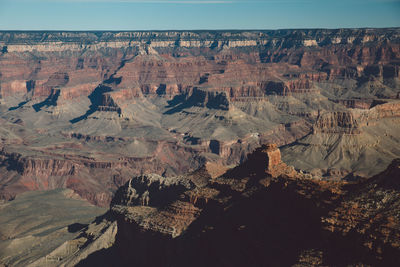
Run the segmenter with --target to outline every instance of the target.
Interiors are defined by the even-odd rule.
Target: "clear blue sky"
[[[271,29],[294,28],[326,28],[379,27],[400,27],[400,0],[247,0],[160,0],[156,1],[150,0],[0,0],[0,30],[158,30],[179,29],[183,30],[198,29]]]

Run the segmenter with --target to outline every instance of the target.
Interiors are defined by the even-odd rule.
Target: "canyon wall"
[[[351,172],[360,171],[366,175],[372,175],[384,169],[400,152],[396,147],[400,141],[398,133],[400,85],[399,80],[400,50],[400,30],[396,28],[384,29],[367,29],[247,31],[98,32],[0,32],[0,198],[11,199],[17,194],[29,190],[69,187],[94,204],[107,206],[117,188],[133,176],[154,173],[164,176],[178,175],[197,169],[207,163],[228,166],[242,163],[254,149],[267,142],[273,142],[284,147],[282,157],[295,167],[310,171],[318,168],[325,178],[342,178]],[[346,156],[350,150],[361,151],[358,155]],[[311,161],[303,157],[305,150]]]
[[[74,237],[33,256],[20,256],[8,248],[13,253],[5,259],[7,263],[26,260],[32,266],[89,266],[118,264],[122,266],[157,266],[162,265],[185,266],[219,266],[223,264],[231,266],[256,266],[263,265],[289,266],[296,265],[311,266],[315,265],[342,266],[355,264],[379,266],[396,266],[400,255],[400,221],[397,212],[400,206],[399,183],[400,159],[394,160],[386,170],[371,178],[353,182],[325,181],[296,170],[282,161],[280,151],[276,144],[265,144],[256,150],[241,164],[213,178],[207,166],[185,175],[165,178],[155,174],[144,175],[133,177],[118,189],[107,212],[76,232]],[[37,246],[32,249],[36,252]]]

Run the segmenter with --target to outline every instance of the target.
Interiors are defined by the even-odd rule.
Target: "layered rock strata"
[[[293,171],[287,172],[288,166],[281,162],[276,145],[267,145],[255,151],[244,164],[229,170],[220,177],[212,178],[204,168],[190,174],[174,179],[151,175],[135,177],[118,190],[108,213],[82,231],[80,238],[88,241],[77,247],[77,253],[64,257],[58,264],[72,267],[80,258],[79,266],[114,263],[124,266],[135,264],[142,266],[169,265],[180,266],[219,266],[223,263],[230,266],[288,265],[324,265],[331,266],[355,264],[395,266],[400,257],[398,242],[400,220],[397,213],[399,201],[399,163],[396,159],[386,171],[372,178],[357,182],[318,181],[301,172]],[[99,249],[89,256],[84,250],[95,244]],[[110,236],[107,229],[115,223],[117,230]],[[105,227],[95,230],[96,225]],[[87,238],[90,231],[93,238]],[[101,240],[102,235],[108,239]]]
[[[399,28],[383,29],[293,30],[265,31],[195,31],[137,32],[0,32],[0,148],[3,156],[0,165],[0,198],[9,199],[26,190],[68,187],[97,205],[107,205],[118,187],[129,179],[131,174],[139,175],[153,173],[165,176],[182,174],[199,168],[206,162],[218,165],[236,165],[245,161],[248,154],[264,143],[273,142],[281,146],[293,143],[294,152],[284,149],[282,155],[291,165],[310,171],[317,168],[327,178],[329,173],[342,173],[339,178],[353,172],[361,172],[367,176],[376,174],[399,155],[397,130],[399,85]],[[311,159],[307,163],[297,160],[304,149]],[[365,135],[359,143],[353,138]],[[361,151],[354,156],[350,151]]]

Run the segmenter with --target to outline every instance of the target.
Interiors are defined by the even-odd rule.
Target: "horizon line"
[[[337,27],[339,28],[334,27],[330,28],[331,27],[304,27],[282,28],[251,28],[235,29],[231,28],[221,29],[206,29],[208,28],[200,29],[202,28],[196,29],[164,29],[160,30],[155,29],[143,30],[133,30],[135,29],[129,30],[125,29],[117,30],[92,29],[76,30],[65,30],[59,29],[55,30],[41,29],[40,30],[36,29],[0,29],[0,32],[166,32],[177,31],[175,32],[198,31],[268,31],[291,30],[330,30],[353,29],[400,29],[400,26],[371,27],[367,26],[361,27]]]

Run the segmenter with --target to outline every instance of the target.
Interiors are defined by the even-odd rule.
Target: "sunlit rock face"
[[[41,189],[70,188],[95,205],[107,206],[116,190],[135,175],[157,174],[163,176],[175,176],[195,170],[208,163],[218,166],[229,166],[243,163],[256,148],[271,142],[283,147],[281,151],[283,160],[296,168],[315,173],[327,179],[340,179],[355,172],[362,176],[371,176],[383,170],[399,153],[399,73],[400,51],[399,28],[383,29],[293,30],[265,31],[121,32],[0,32],[0,198],[9,200],[24,191]],[[271,168],[271,175],[279,175],[285,168]]]

